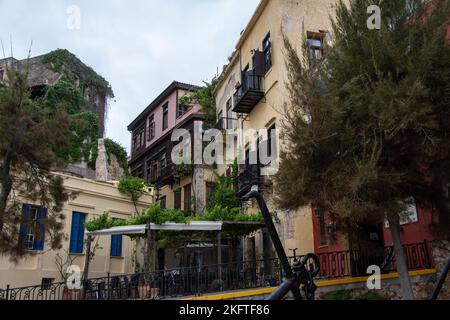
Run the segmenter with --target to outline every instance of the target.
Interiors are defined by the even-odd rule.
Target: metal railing
[[[112,276],[87,280],[83,284],[80,290],[70,290],[64,282],[29,287],[17,288],[13,289],[9,287],[0,291],[0,300],[119,300],[142,299],[167,299],[225,291],[278,285],[281,279],[279,264],[277,259],[267,259],[255,261],[197,267],[183,268],[147,273],[128,275]]]
[[[321,270],[319,274],[319,278],[328,279],[347,277],[352,277],[365,276],[369,266],[373,265],[377,265],[381,267],[382,271],[387,273],[396,271],[396,266],[395,255],[393,247],[389,247],[385,249],[383,254],[368,254],[363,251],[356,250],[335,252],[318,254]],[[409,270],[414,270],[431,268],[433,264],[430,254],[429,245],[426,241],[422,243],[403,245],[407,264]]]
[[[247,165],[239,174],[236,184],[235,188],[236,188],[238,194],[242,194],[243,192],[247,192],[251,187],[253,185],[257,185],[260,183],[261,177],[260,175],[261,171],[261,167],[258,165]]]
[[[259,92],[263,92],[263,86],[262,77],[257,75],[252,74],[252,71],[242,75],[242,81],[241,85],[237,90],[234,95],[234,104],[235,106],[239,105],[240,102],[247,92],[252,91]]]
[[[197,296],[217,292],[274,286],[280,285],[283,277],[279,259],[266,259],[262,260],[230,263],[198,267],[180,268],[150,273],[144,273],[128,275],[110,276],[100,278],[90,279],[84,282],[81,290],[69,290],[66,283],[61,282],[28,287],[0,289],[0,300],[119,300],[142,299],[167,299],[191,296]],[[317,255],[320,261],[320,273],[316,279],[320,280],[362,276],[366,275],[367,267],[371,265],[380,265],[385,273],[395,271],[395,255],[392,248],[386,248],[385,256],[367,255],[360,251],[344,251],[321,254]],[[431,268],[432,264],[428,243],[405,245],[404,248],[409,270]],[[293,257],[289,258],[291,265],[295,262]],[[298,256],[298,260],[304,256]]]

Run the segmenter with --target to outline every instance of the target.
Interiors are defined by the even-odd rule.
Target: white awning
[[[146,234],[147,226],[145,225],[138,225],[134,226],[131,226],[115,227],[108,229],[101,230],[90,232],[86,232],[86,235],[91,236],[112,235],[135,235]]]
[[[187,224],[173,223],[166,223],[161,225],[151,224],[150,226],[151,230],[181,231],[222,231],[223,222],[196,221],[194,221]],[[133,226],[114,227],[109,229],[100,230],[92,232],[85,232],[89,236],[114,235],[139,235],[146,234],[147,230],[147,225],[137,225]]]

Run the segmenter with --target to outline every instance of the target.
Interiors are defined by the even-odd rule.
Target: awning
[[[150,225],[151,230],[181,231],[222,231],[223,222],[198,221],[194,221],[187,224],[173,223],[165,223],[161,225],[153,224]],[[137,225],[133,226],[114,227],[109,229],[100,230],[92,232],[86,232],[86,235],[90,236],[113,235],[139,235],[146,234],[147,230],[147,225]]]

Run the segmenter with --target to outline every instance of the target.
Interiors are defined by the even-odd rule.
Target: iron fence
[[[0,289],[0,300],[119,300],[142,299],[166,299],[200,295],[217,292],[273,286],[279,285],[283,277],[278,258],[261,260],[231,263],[198,267],[180,268],[150,273],[144,273],[128,275],[110,276],[87,280],[82,283],[81,290],[69,289],[64,282],[46,284],[29,287]],[[371,265],[379,265],[386,272],[395,271],[395,255],[392,248],[387,248],[384,255],[368,255],[360,251],[347,251],[319,254],[321,269],[318,279],[330,279],[366,275],[367,267]],[[432,263],[427,242],[403,246],[409,270],[427,268],[431,267]],[[297,258],[290,257],[291,263]]]

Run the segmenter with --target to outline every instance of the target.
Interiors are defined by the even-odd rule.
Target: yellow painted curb
[[[227,300],[239,298],[269,294],[273,293],[277,289],[273,287],[269,287],[267,288],[256,289],[241,291],[216,294],[186,298],[179,299],[179,300],[190,301],[203,300],[201,301],[214,300]],[[317,287],[325,287],[339,285],[350,284],[355,283],[366,282],[369,277],[365,275],[365,277],[346,278],[342,279],[330,280],[325,280],[316,282]],[[409,276],[412,277],[424,275],[429,275],[437,273],[437,269],[425,269],[423,270],[409,271]],[[387,274],[381,275],[382,280],[390,279],[394,279],[399,277],[399,273],[391,273]]]

